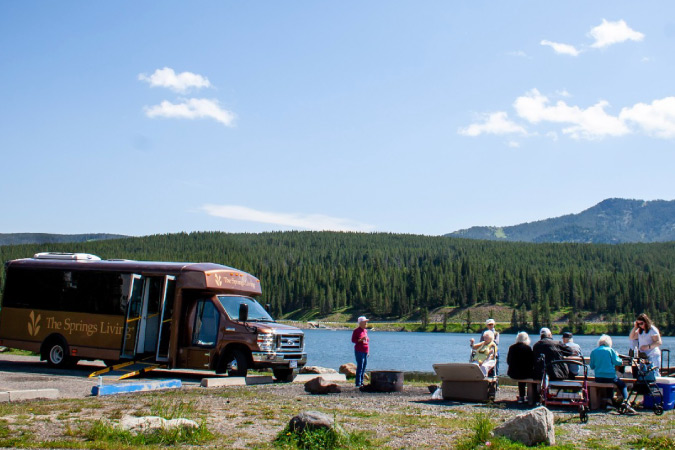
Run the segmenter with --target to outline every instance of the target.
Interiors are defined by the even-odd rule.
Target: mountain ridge
[[[675,200],[655,200],[649,201],[633,199],[609,198],[579,213],[503,227],[476,226],[446,234],[445,236],[472,239],[529,242],[536,243],[545,242],[554,243],[558,242],[577,243],[601,243],[606,244],[664,242],[675,241]]]
[[[34,233],[0,233],[0,246],[9,245],[37,244],[85,242],[103,240],[127,238],[128,236],[115,234],[99,233],[73,234]]]

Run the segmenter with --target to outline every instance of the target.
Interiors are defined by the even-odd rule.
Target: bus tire
[[[65,340],[61,338],[54,338],[45,343],[45,358],[49,366],[56,368],[67,368],[72,366],[74,362],[72,358],[68,354],[69,349]]]
[[[281,369],[273,369],[273,373],[275,378],[278,382],[285,382],[283,383],[291,382],[295,379],[296,373],[293,369],[287,368]]]
[[[249,364],[248,359],[246,354],[243,350],[239,349],[235,349],[227,354],[225,361],[227,369],[228,376],[237,377],[245,377],[247,374]]]

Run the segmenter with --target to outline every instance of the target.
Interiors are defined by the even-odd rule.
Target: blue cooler
[[[663,397],[663,407],[664,411],[671,410],[675,408],[675,378],[663,377],[656,377],[656,384],[662,393]],[[643,405],[647,408],[653,408],[656,403],[658,403],[658,398],[650,395],[645,395]]]

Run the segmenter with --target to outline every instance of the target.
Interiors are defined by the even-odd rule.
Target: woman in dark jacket
[[[508,369],[507,373],[510,378],[515,379],[530,379],[533,375],[534,358],[532,349],[530,346],[530,338],[526,332],[520,332],[517,336],[514,344],[509,347],[507,358]],[[526,383],[518,382],[519,395],[517,399],[518,403],[524,403],[526,398]]]

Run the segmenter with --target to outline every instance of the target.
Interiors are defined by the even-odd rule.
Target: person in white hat
[[[358,326],[353,332],[352,337],[352,341],[355,345],[355,356],[357,365],[355,383],[356,387],[361,387],[363,384],[363,380],[365,373],[367,363],[367,359],[369,355],[369,340],[366,327],[368,322],[368,320],[364,315],[357,318]]]

